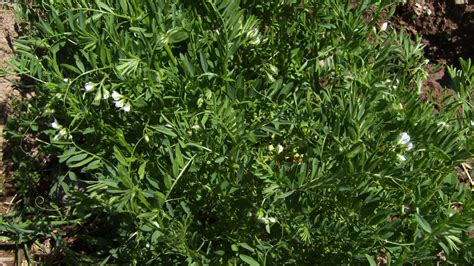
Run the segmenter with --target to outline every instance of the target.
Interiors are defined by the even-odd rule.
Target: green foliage
[[[36,95],[21,106],[22,111],[10,118],[8,137],[16,146],[15,154],[17,187],[23,198],[24,209],[0,221],[0,228],[22,244],[45,238],[55,239],[55,250],[64,254],[68,262],[136,263],[171,264],[247,264],[252,265],[374,263],[379,255],[394,264],[435,261],[442,250],[450,263],[471,263],[473,240],[468,237],[473,215],[471,189],[457,181],[454,168],[473,156],[472,84],[474,77],[470,61],[463,62],[463,70],[451,69],[456,94],[445,100],[445,107],[439,112],[418,97],[425,75],[422,45],[390,27],[384,31],[378,29],[379,18],[394,13],[394,1],[361,1],[357,4],[331,0],[294,1],[202,0],[197,1],[131,0],[33,0],[20,2],[17,9],[27,28],[26,33],[16,41],[17,55],[12,65],[22,78],[21,88]],[[77,240],[74,245],[68,244],[70,238]],[[81,259],[79,251],[89,255]]]

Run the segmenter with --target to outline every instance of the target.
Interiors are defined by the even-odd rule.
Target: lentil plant
[[[24,0],[16,4],[23,33],[16,41],[16,57],[11,64],[21,79],[18,85],[23,92],[34,96],[18,104],[19,112],[10,117],[8,137],[14,146],[15,176],[22,202],[15,212],[0,219],[0,228],[6,237],[25,245],[52,238],[54,260],[67,263],[200,264],[300,265],[377,263],[383,261],[389,264],[433,263],[443,257],[450,263],[472,263],[473,239],[468,237],[473,215],[473,203],[470,188],[457,180],[454,169],[473,156],[473,127],[472,90],[474,66],[464,60],[462,69],[450,69],[455,93],[444,100],[442,110],[435,110],[432,103],[420,99],[419,94],[425,77],[423,46],[383,21],[389,20],[397,2],[384,0],[347,1],[335,0],[280,1],[220,0],[173,1],[155,0]]]

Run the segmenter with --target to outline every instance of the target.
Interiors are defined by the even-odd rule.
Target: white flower
[[[51,127],[57,130],[59,130],[57,134],[54,136],[54,140],[58,140],[67,136],[68,139],[72,139],[72,136],[68,133],[68,129],[67,129],[58,123],[56,119],[55,119],[53,123],[51,123]]]
[[[116,91],[114,90],[112,93],[112,97],[115,101],[119,101],[122,97],[122,95]]]
[[[278,153],[279,153],[283,152],[284,148],[280,143],[279,145],[278,143],[277,148]]]
[[[54,121],[51,125],[51,127],[55,129],[59,129],[63,127],[56,121],[58,120],[54,120]]]
[[[271,217],[269,218],[268,219],[269,223],[273,224],[277,222],[277,219],[272,217]]]
[[[66,83],[69,83],[71,81],[67,78],[65,78],[62,80]]]
[[[398,143],[402,145],[408,145],[410,142],[411,138],[408,133],[404,132],[400,135]]]
[[[91,91],[95,90],[96,86],[97,85],[91,82],[87,82],[84,87],[85,91],[87,92],[91,92]]]
[[[470,123],[471,127],[474,127],[474,120],[471,120]]]
[[[58,136],[62,137],[67,135],[67,130],[63,128],[58,132]]]
[[[113,91],[111,95],[114,101],[115,107],[120,109],[126,112],[129,112],[131,109],[131,105],[125,98],[125,97],[116,91]],[[107,93],[107,99],[109,96],[107,91]],[[104,93],[105,95],[105,90]]]
[[[402,162],[403,162],[407,160],[405,156],[400,154],[397,154],[397,159]]]
[[[198,125],[194,125],[190,128],[196,130],[200,129],[200,126]]]
[[[380,31],[378,32],[383,32],[387,30],[388,24],[389,23],[385,22],[381,25]]]
[[[123,111],[128,112],[130,111],[131,107],[132,106],[128,103],[125,103],[122,109]]]
[[[277,219],[272,217],[267,218],[265,217],[261,217],[263,218],[259,218],[258,221],[263,224],[267,225],[276,223],[277,221]]]
[[[414,148],[415,147],[413,143],[411,142],[411,138],[408,133],[404,132],[399,136],[398,145],[400,145],[405,146],[407,150],[410,150]]]
[[[67,129],[62,127],[59,131],[54,137],[54,140],[64,139],[66,136],[68,139],[72,139],[72,138],[71,134],[70,136]]]
[[[122,100],[116,100],[115,102],[114,100],[115,107],[119,108],[123,108],[124,104],[124,101]]]

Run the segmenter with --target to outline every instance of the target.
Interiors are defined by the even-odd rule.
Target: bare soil
[[[458,65],[458,57],[469,58],[474,58],[474,2],[467,4],[455,4],[453,0],[444,1],[432,0],[418,0],[413,3],[398,7],[397,16],[400,25],[410,32],[418,34],[422,37],[422,41],[426,46],[425,55],[431,62],[446,65],[444,64]]]
[[[14,90],[10,78],[0,78],[0,150],[0,155],[2,159],[0,162],[0,190],[2,193],[3,199],[1,203],[3,204],[5,197],[12,197],[12,188],[10,183],[5,177],[3,169],[3,149],[4,145],[3,130],[8,113],[9,100],[12,95]],[[2,10],[0,5],[0,69],[8,69],[8,62],[12,57],[14,50],[12,41],[16,36],[16,32],[14,28],[15,22],[15,14],[10,10]],[[0,211],[2,211],[1,207]]]
[[[9,78],[0,78],[0,162],[0,215],[4,215],[11,211],[15,200],[12,181],[5,176],[3,160],[4,136],[3,131],[8,113],[9,100],[13,93],[13,87]],[[14,28],[15,22],[15,15],[13,11],[3,8],[0,3],[0,69],[8,69],[8,63],[14,53],[13,40],[16,36],[16,32]],[[22,257],[21,253],[16,246],[15,243],[5,242],[0,236],[0,265],[21,265],[26,262],[22,259],[17,260],[17,258]]]
[[[414,36],[420,36],[422,42],[425,46],[425,55],[430,61],[428,68],[430,75],[425,85],[425,93],[432,93],[436,95],[448,93],[442,87],[449,87],[450,80],[446,72],[447,65],[453,65],[459,68],[459,58],[474,59],[474,0],[467,1],[467,4],[455,4],[455,0],[411,0],[405,5],[399,6],[394,17],[394,22],[397,27],[402,27]]]
[[[14,27],[15,23],[15,15],[13,11],[1,9],[0,5],[0,69],[8,69],[8,62],[11,58],[14,52],[13,41],[17,34]],[[1,158],[3,158],[3,149],[4,145],[3,132],[3,128],[8,114],[9,100],[14,91],[10,78],[0,78],[0,153]],[[11,193],[11,184],[8,183],[3,172],[3,160],[0,160],[0,190],[3,194],[3,196],[9,196]]]

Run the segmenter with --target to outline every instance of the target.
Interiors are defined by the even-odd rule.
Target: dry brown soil
[[[15,198],[12,181],[8,179],[4,173],[3,156],[4,139],[3,134],[4,125],[7,117],[9,102],[10,97],[13,95],[13,88],[11,82],[8,77],[6,78],[0,78],[0,215],[4,215],[11,211]],[[0,69],[8,69],[8,63],[13,53],[13,45],[12,40],[17,36],[14,28],[15,22],[15,17],[14,12],[3,7],[0,2]],[[4,241],[1,237],[1,232],[0,234],[0,265],[21,265],[26,262],[21,258],[18,262],[16,258],[21,257],[14,243]]]
[[[425,46],[425,56],[431,61],[427,69],[431,72],[429,78],[425,84],[425,93],[431,93],[442,96],[450,92],[443,89],[444,85],[449,87],[450,80],[446,72],[447,65],[453,65],[459,68],[459,57],[466,59],[470,58],[474,60],[474,0],[469,0],[467,4],[455,4],[455,0],[411,0],[405,5],[399,6],[395,15],[393,21],[397,27],[403,27],[406,31],[414,36],[420,36],[422,42]]]

